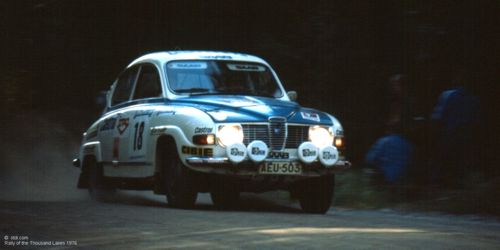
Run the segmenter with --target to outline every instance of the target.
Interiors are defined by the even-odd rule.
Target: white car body
[[[277,76],[268,63],[257,57],[239,53],[192,51],[174,51],[148,54],[133,61],[111,86],[106,99],[106,107],[102,115],[84,134],[79,156],[75,161],[75,165],[83,168],[79,186],[87,188],[88,173],[85,168],[86,159],[93,158],[102,169],[102,177],[117,180],[119,188],[133,188],[138,186],[125,184],[127,180],[143,180],[137,189],[159,189],[158,193],[164,193],[156,182],[164,181],[158,175],[162,171],[158,161],[158,147],[160,138],[167,137],[175,143],[177,154],[183,166],[197,173],[223,175],[252,180],[257,188],[240,188],[247,191],[262,191],[258,186],[261,181],[277,175],[281,183],[291,183],[299,179],[326,176],[349,167],[341,149],[336,148],[333,142],[323,145],[328,149],[313,146],[305,134],[310,133],[312,127],[324,127],[343,147],[343,128],[337,119],[330,115],[316,110],[303,108],[290,100]],[[259,79],[264,79],[277,85],[268,91],[276,96],[269,97],[235,94],[181,93],[186,90],[179,86],[174,89],[174,84],[180,84],[180,79],[191,77],[195,81],[212,86],[218,81],[209,77],[222,73],[217,72],[212,75],[194,75],[189,72],[213,71],[212,65],[227,66],[226,71],[237,74],[257,75]],[[222,145],[220,137],[222,125],[236,125],[227,127],[242,135],[248,140],[235,145]],[[201,145],[194,142],[194,136],[203,140],[214,140],[212,144]],[[308,158],[299,150],[299,146],[312,152],[317,156]],[[278,162],[293,163],[299,171],[288,171],[285,165]],[[251,136],[250,129],[254,135],[254,139],[262,142],[253,143],[254,155],[248,141]],[[204,91],[207,89],[195,87],[192,91]],[[175,72],[177,79],[170,76],[167,72]],[[154,91],[141,86],[154,86]],[[270,167],[266,170],[264,166],[268,161]],[[296,141],[292,142],[287,141],[289,137]],[[273,166],[282,170],[273,171]],[[278,187],[271,185],[270,189]]]

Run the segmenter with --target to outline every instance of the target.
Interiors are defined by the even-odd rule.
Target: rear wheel
[[[171,157],[167,158],[165,152],[162,154],[166,156],[161,157],[161,163],[163,167],[165,191],[166,191],[167,201],[172,207],[183,208],[189,208],[193,206],[197,197],[197,192],[193,185],[193,172],[185,166],[183,165],[178,156],[176,148],[172,146],[173,147],[167,147]]]
[[[90,196],[94,200],[101,201],[105,201],[110,200],[113,196],[116,191],[107,184],[103,175],[103,170],[102,165],[98,164],[94,157],[88,157],[85,162],[88,173],[88,179],[89,183],[88,188]]]
[[[331,205],[334,193],[334,175],[328,175],[328,176],[313,178],[302,181],[296,187],[296,194],[298,197],[302,210],[308,213],[313,213],[322,214],[326,213],[329,209]]]

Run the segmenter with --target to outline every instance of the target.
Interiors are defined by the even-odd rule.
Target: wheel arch
[[[81,165],[82,167],[77,186],[79,188],[83,188],[81,189],[88,188],[89,186],[89,170],[88,165],[89,167],[89,161],[93,160],[97,162],[97,159],[95,155],[91,154],[86,154],[88,155],[83,155],[82,159],[82,163]]]
[[[155,144],[154,155],[154,167],[155,171],[154,176],[155,181],[154,182],[154,192],[157,194],[165,194],[165,189],[163,184],[164,180],[164,176],[163,161],[171,155],[171,150],[177,150],[174,136],[167,134],[163,134],[158,137]]]

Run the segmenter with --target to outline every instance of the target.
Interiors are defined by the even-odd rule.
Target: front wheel
[[[108,186],[103,175],[103,170],[102,165],[98,164],[94,158],[90,157],[91,158],[86,159],[86,166],[88,173],[88,187],[89,193],[92,199],[98,201],[105,201],[109,200],[114,196],[115,190]]]
[[[329,209],[331,205],[333,199],[334,191],[334,174],[326,176],[308,179],[302,181],[297,185],[296,190],[302,210],[308,213],[325,214]]]
[[[172,207],[183,208],[191,208],[194,204],[197,198],[197,192],[193,185],[193,179],[194,177],[192,171],[182,164],[177,153],[176,149],[172,148],[171,159],[162,159],[162,163],[164,166],[164,182],[167,199],[167,201]]]

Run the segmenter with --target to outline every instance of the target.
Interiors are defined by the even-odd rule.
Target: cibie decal
[[[125,132],[128,127],[129,123],[129,118],[121,118],[118,122],[118,124],[117,129],[120,135],[121,135]]]
[[[213,149],[211,148],[199,148],[193,147],[183,146],[181,150],[183,154],[193,155],[198,156],[205,156],[209,157],[213,156]]]
[[[310,120],[314,121],[319,122],[320,120],[319,114],[315,113],[303,112],[301,112],[301,115],[303,119]]]

